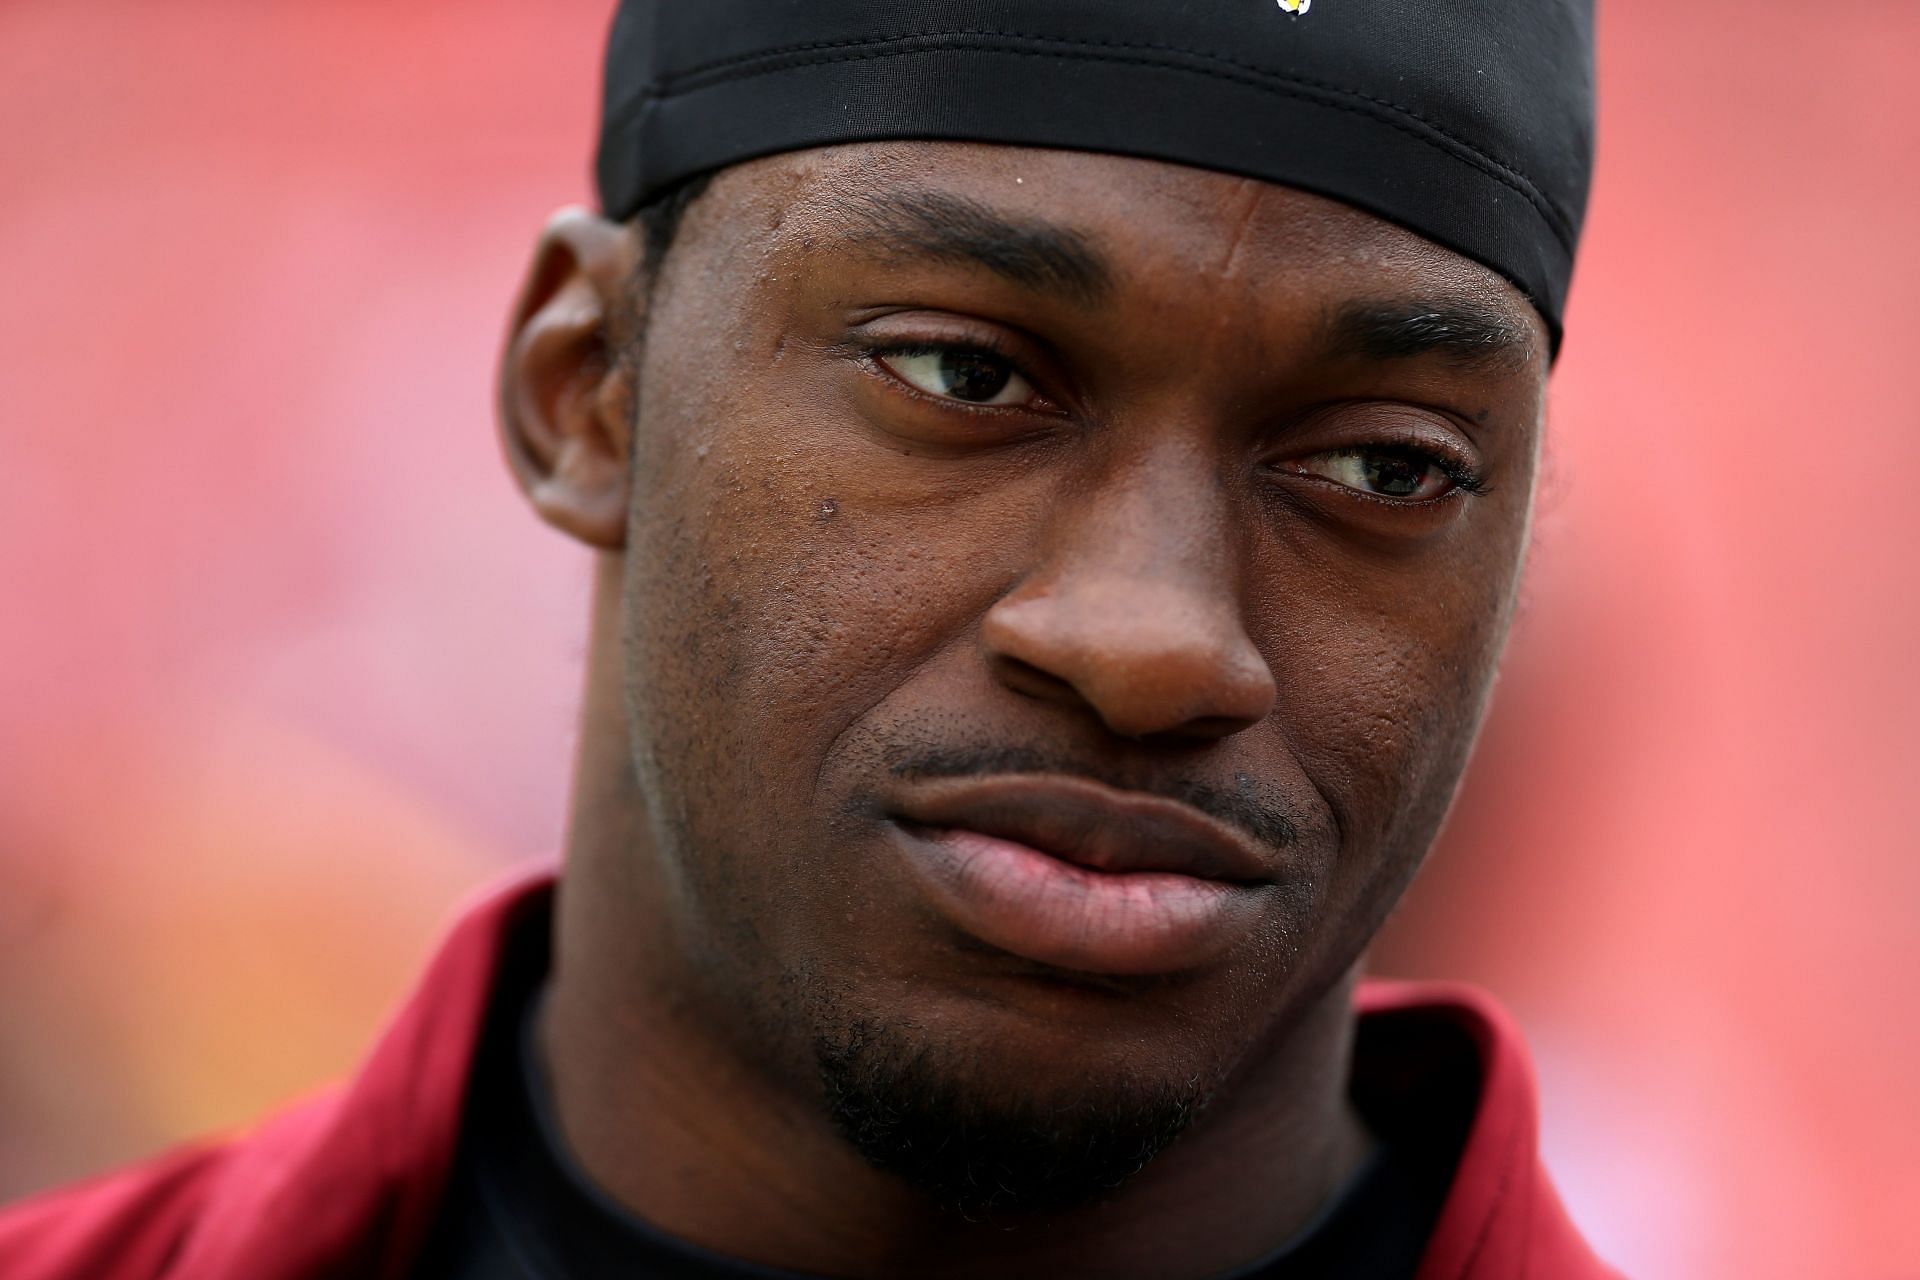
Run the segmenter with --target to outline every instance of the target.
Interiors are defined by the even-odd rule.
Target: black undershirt
[[[546,928],[516,938],[496,989],[463,1118],[460,1145],[433,1235],[413,1275],[430,1280],[794,1280],[799,1274],[729,1258],[663,1233],[614,1202],[576,1165],[561,1136],[532,1034],[546,967]],[[1297,1280],[1332,1277],[1411,1280],[1444,1198],[1474,1099],[1472,1072],[1461,1073],[1460,1045],[1434,1044],[1431,1027],[1410,1043],[1403,1025],[1382,1036],[1364,1020],[1356,1061],[1364,1061],[1370,1040],[1390,1056],[1384,1072],[1356,1073],[1356,1102],[1380,1138],[1374,1155],[1310,1225],[1279,1251],[1217,1280]],[[1375,1108],[1362,1093],[1363,1074],[1377,1075]]]

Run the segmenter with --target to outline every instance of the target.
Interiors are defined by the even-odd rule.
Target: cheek
[[[699,722],[701,741],[694,745],[710,778],[730,775],[738,792],[729,803],[786,806],[788,819],[800,822],[815,779],[836,738],[947,647],[970,643],[979,617],[997,594],[1000,574],[974,504],[902,485],[879,450],[845,439],[818,408],[755,413],[750,407],[728,406],[716,419],[729,424],[650,462],[657,468],[636,496],[629,569],[630,682],[649,722]]]
[[[1341,864],[1336,873],[1354,894],[1383,875],[1410,871],[1436,834],[1471,749],[1506,636],[1524,531],[1524,503],[1514,510],[1488,510],[1483,524],[1453,546],[1393,564],[1315,564],[1309,555],[1293,562],[1304,570],[1274,591],[1270,614],[1282,620],[1270,643],[1281,693],[1277,716],[1292,752],[1331,812],[1341,834]]]

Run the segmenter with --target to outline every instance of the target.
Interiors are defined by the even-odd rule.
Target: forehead
[[[718,236],[730,251],[770,257],[858,248],[870,254],[888,247],[873,231],[899,225],[891,213],[946,196],[1013,223],[1069,232],[1112,277],[1118,293],[1195,287],[1279,301],[1286,296],[1446,299],[1463,303],[1533,335],[1535,351],[1546,352],[1545,325],[1521,292],[1493,270],[1388,221],[1332,199],[1272,183],[1171,163],[1091,152],[967,143],[925,141],[853,144],[783,154],[725,169],[689,217],[686,237]],[[913,247],[903,239],[895,247],[904,254]]]

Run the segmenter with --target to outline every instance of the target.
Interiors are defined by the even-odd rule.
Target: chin
[[[838,1132],[866,1161],[915,1188],[940,1208],[973,1219],[1013,1217],[1085,1207],[1110,1196],[1174,1142],[1205,1109],[1216,1073],[1141,1063],[1137,1042],[1132,1053],[1084,1054],[1077,1062],[1061,1060],[1054,1045],[1013,1038],[938,1035],[918,1022],[856,1018],[815,1036],[814,1055],[828,1115]]]

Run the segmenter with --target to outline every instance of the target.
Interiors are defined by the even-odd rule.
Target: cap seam
[[[931,39],[986,39],[1042,45],[1045,50],[1008,47],[990,50],[1028,56],[1069,56],[1095,61],[1154,66],[1217,78],[1313,101],[1313,92],[1368,105],[1324,104],[1369,115],[1445,152],[1457,148],[1486,172],[1534,205],[1569,255],[1573,249],[1573,234],[1569,218],[1520,169],[1421,113],[1388,99],[1310,77],[1275,72],[1220,55],[1172,45],[1132,42],[1073,40],[1030,33],[975,28],[912,32],[889,36],[787,46],[707,62],[655,79],[646,89],[645,98],[664,99],[713,84],[797,67],[910,55],[929,50],[877,47]],[[1218,67],[1198,67],[1146,54],[1174,54]],[[1420,126],[1414,129],[1382,113],[1388,112]],[[750,69],[754,63],[780,62],[780,67]],[[1103,50],[1126,51],[1134,56],[1121,57]],[[797,57],[804,53],[825,53],[820,57]],[[1451,148],[1420,131],[1428,130]]]

